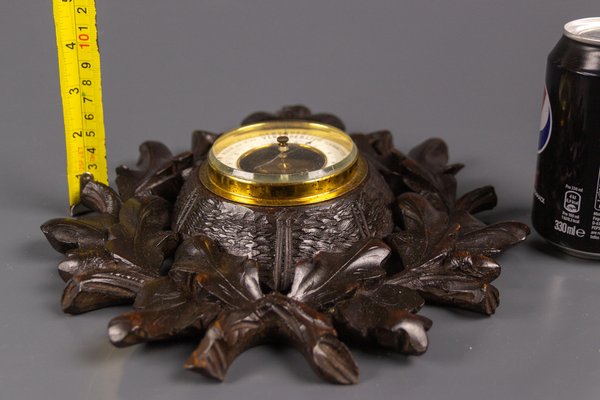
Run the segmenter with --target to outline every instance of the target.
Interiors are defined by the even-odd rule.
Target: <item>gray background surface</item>
[[[450,146],[452,161],[468,165],[459,177],[461,193],[485,184],[496,185],[501,205],[485,217],[491,221],[506,219],[529,220],[546,54],[560,37],[563,23],[574,18],[600,15],[598,0],[492,1],[326,1],[120,1],[98,0],[108,151],[111,173],[118,164],[136,162],[138,144],[147,139],[161,139],[177,152],[186,149],[193,129],[221,131],[235,127],[246,114],[256,110],[274,111],[284,104],[305,103],[315,110],[337,113],[352,131],[393,130],[397,147],[407,150],[429,136],[442,136]],[[361,370],[361,384],[347,388],[322,383],[294,350],[266,347],[251,350],[235,361],[224,384],[216,384],[181,367],[195,343],[144,346],[114,350],[104,333],[109,319],[125,309],[107,309],[76,317],[64,316],[58,305],[63,285],[54,268],[61,257],[49,247],[38,228],[44,220],[66,214],[65,160],[51,1],[31,0],[3,3],[0,9],[0,233],[0,399],[234,399],[309,399],[403,399],[600,399],[600,263],[565,258],[547,247],[535,234],[523,245],[500,258],[504,273],[496,283],[501,292],[501,306],[492,318],[428,306],[421,313],[433,319],[428,353],[418,358],[353,350]]]

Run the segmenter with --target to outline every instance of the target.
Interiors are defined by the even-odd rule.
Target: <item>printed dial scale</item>
[[[200,179],[206,188],[215,194],[230,200],[245,204],[272,206],[286,206],[310,204],[335,198],[357,187],[367,176],[367,167],[365,162],[359,155],[355,144],[347,134],[336,128],[327,125],[304,121],[278,121],[261,123],[245,126],[222,135],[214,144],[208,156],[208,161],[200,171]]]

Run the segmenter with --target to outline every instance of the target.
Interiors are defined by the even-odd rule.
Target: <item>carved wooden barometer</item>
[[[481,188],[457,198],[455,175],[463,165],[448,163],[447,146],[439,139],[429,139],[406,155],[393,148],[390,131],[348,135],[340,119],[330,114],[313,114],[304,106],[291,106],[275,114],[255,113],[243,120],[241,128],[219,135],[203,131],[194,132],[191,151],[175,155],[159,142],[144,142],[137,169],[117,168],[117,191],[88,179],[82,179],[81,206],[93,211],[80,217],[55,219],[41,226],[51,245],[66,256],[57,269],[66,283],[61,302],[64,312],[75,314],[117,304],[133,303],[133,310],[109,321],[108,339],[117,347],[181,337],[198,337],[199,345],[186,362],[184,367],[221,380],[237,355],[252,346],[275,341],[291,344],[302,353],[315,372],[328,381],[347,384],[358,382],[358,369],[344,342],[376,344],[406,354],[423,354],[427,348],[431,320],[416,314],[427,301],[492,315],[498,305],[499,291],[490,283],[500,274],[500,267],[491,257],[525,239],[530,230],[519,222],[484,223],[472,215],[495,206],[497,200],[492,187]]]

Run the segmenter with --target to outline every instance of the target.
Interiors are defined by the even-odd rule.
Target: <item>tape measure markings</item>
[[[100,57],[97,38],[95,0],[53,0],[58,52],[67,155],[67,174],[69,186],[69,199],[71,206],[78,202],[80,189],[79,178],[83,173],[91,173],[96,181],[108,184],[102,99]]]

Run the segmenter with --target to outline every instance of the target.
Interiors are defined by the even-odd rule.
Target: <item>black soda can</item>
[[[584,258],[600,259],[600,18],[584,18],[565,24],[563,36],[548,56],[538,151],[538,158],[532,217],[533,226],[541,236],[567,253]]]

